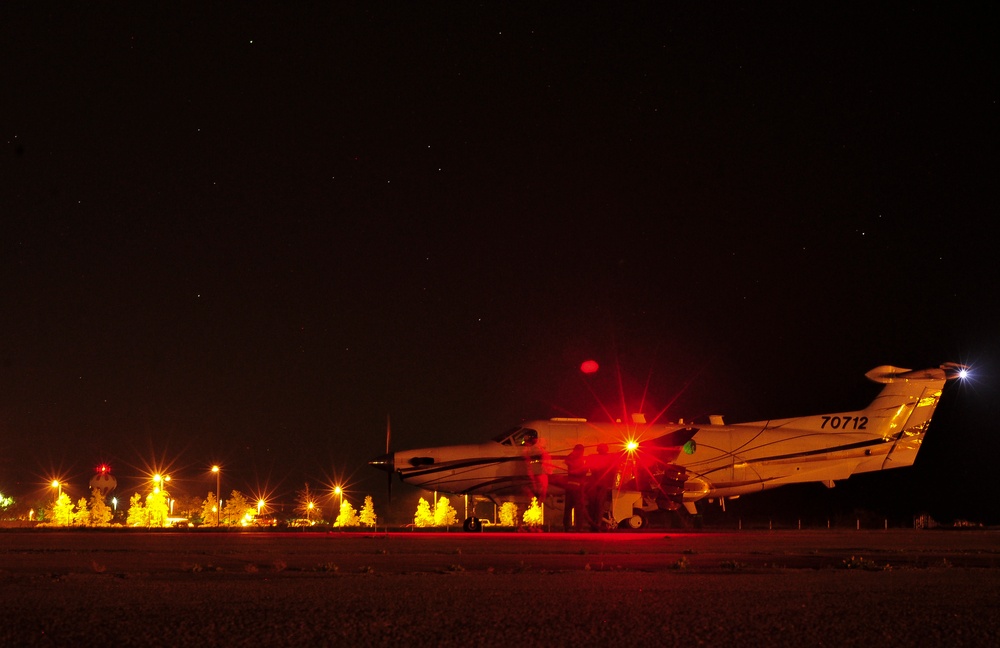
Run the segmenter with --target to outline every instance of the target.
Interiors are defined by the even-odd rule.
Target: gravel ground
[[[579,646],[613,641],[644,645],[858,645],[1000,645],[1000,534],[991,531],[769,532],[673,534],[219,533],[47,532],[0,532],[0,602],[5,612],[0,634],[0,646],[140,646],[383,645],[400,642],[406,646],[497,644]]]

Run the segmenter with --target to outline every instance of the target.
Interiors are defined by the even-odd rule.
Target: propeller
[[[392,481],[394,465],[394,463],[391,458],[390,449],[391,429],[389,414],[387,412],[386,433],[386,457],[390,458],[389,460],[393,465],[390,466],[391,470],[387,471],[387,490],[388,500],[391,504],[392,490]]]
[[[369,461],[369,465],[378,469],[386,471],[388,479],[387,484],[387,491],[389,500],[391,503],[392,489],[392,478],[395,471],[394,460],[394,456],[391,452],[391,429],[389,416],[387,413],[386,432],[386,453]]]

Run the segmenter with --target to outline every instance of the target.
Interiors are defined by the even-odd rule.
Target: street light
[[[61,498],[62,490],[62,483],[57,480],[53,480],[51,484],[52,487],[58,489],[57,498],[57,500]]]
[[[171,479],[170,475],[165,475],[163,479],[163,485],[161,489],[163,492],[168,504],[169,510],[169,515],[173,516],[174,510],[174,506],[175,500],[171,498],[169,493],[167,490],[167,484]]]
[[[154,488],[161,490],[166,494],[167,493],[166,488],[167,484],[171,479],[171,477],[167,475],[161,475],[157,473],[153,476],[152,480],[156,486]]]
[[[343,490],[340,485],[336,485],[333,491],[338,498],[338,505],[337,512],[335,518],[334,526],[338,526],[341,522],[340,517],[343,510]]]
[[[217,489],[216,493],[217,499],[217,504],[216,508],[217,518],[216,526],[218,527],[220,523],[221,495],[220,491],[221,487],[220,485],[221,479],[221,471],[219,465],[212,465],[211,471],[216,474],[217,480]]]

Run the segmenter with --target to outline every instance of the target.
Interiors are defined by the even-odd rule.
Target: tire
[[[482,525],[478,518],[473,516],[466,519],[463,524],[463,530],[466,532],[482,532]]]
[[[635,531],[646,528],[648,525],[648,520],[644,514],[636,512],[630,517],[625,519],[620,523],[620,527],[629,530]]]

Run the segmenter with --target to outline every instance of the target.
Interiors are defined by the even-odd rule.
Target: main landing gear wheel
[[[648,526],[648,521],[645,515],[640,512],[636,512],[632,516],[625,519],[620,523],[620,527],[631,530],[639,530]]]
[[[466,519],[463,524],[463,530],[466,532],[478,532],[482,531],[482,525],[479,519],[473,516]]]

